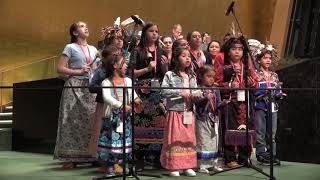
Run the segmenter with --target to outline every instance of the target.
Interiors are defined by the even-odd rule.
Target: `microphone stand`
[[[272,116],[272,104],[274,104],[274,99],[273,95],[275,95],[276,90],[267,90],[268,96],[268,107],[266,123],[267,125],[269,122],[269,128],[267,133],[269,134],[270,148],[270,179],[275,179],[275,177],[273,175],[273,168],[274,164],[273,159],[274,159],[273,152],[273,147],[272,130],[273,123]]]
[[[246,158],[245,164],[242,166],[237,167],[228,169],[221,171],[212,173],[209,175],[214,175],[220,173],[243,167],[251,168],[264,175],[265,176],[269,177],[270,180],[274,180],[276,179],[273,175],[273,153],[271,153],[270,170],[270,175],[266,173],[260,168],[259,168],[252,164],[252,162],[250,158],[250,154],[251,154],[249,150],[250,147],[249,142],[249,126],[250,112],[249,107],[250,109],[249,94],[249,90],[247,89],[246,88],[245,93],[246,117],[246,149],[247,153],[248,154],[244,155],[239,154],[239,156],[242,156]],[[248,52],[251,57],[251,54],[247,41],[243,35],[241,28],[233,7],[234,2],[231,3],[233,3],[231,7],[230,11],[232,15],[236,21],[238,27],[242,35],[244,47],[244,51],[243,55],[244,59],[244,73],[245,87],[248,88],[248,77],[250,74]],[[268,115],[267,121],[271,122],[270,125],[272,128],[272,122],[270,118],[272,118],[272,112],[269,112]],[[271,147],[272,148],[272,133],[269,135],[271,136],[270,141]],[[271,101],[269,101],[269,106],[268,111],[271,110],[271,105]],[[271,149],[271,152],[273,152],[273,150]]]

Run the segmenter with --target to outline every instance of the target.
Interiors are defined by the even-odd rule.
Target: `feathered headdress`
[[[243,34],[236,29],[234,22],[232,22],[229,35],[229,38],[233,38],[238,39],[238,38],[242,37]]]
[[[253,56],[255,57],[256,61],[262,60],[261,59],[265,54],[269,53],[271,55],[272,61],[272,66],[275,67],[278,65],[279,61],[278,53],[275,46],[270,43],[271,42],[266,42],[266,44],[260,44],[256,50],[254,52]]]
[[[234,23],[232,23],[230,30],[231,31],[227,33],[224,38],[224,43],[222,47],[222,52],[223,50],[225,54],[228,54],[228,51],[233,47],[239,47],[244,48],[245,42],[242,33],[239,32],[235,27]]]
[[[266,46],[259,41],[255,39],[248,39],[248,43],[251,53],[251,54],[255,59],[256,55],[261,53],[261,49],[262,49]]]
[[[125,35],[123,28],[121,28],[120,23],[120,17],[117,17],[115,21],[114,22],[113,26],[109,26],[103,27],[101,33],[102,31],[102,37],[103,39],[107,39],[115,37],[124,37]]]

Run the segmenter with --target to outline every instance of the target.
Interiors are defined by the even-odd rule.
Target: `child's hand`
[[[248,77],[248,86],[251,87],[255,87],[255,83],[252,77],[250,77],[252,76]]]
[[[126,112],[131,112],[132,111],[132,107],[130,105],[126,105]]]
[[[136,113],[140,113],[144,110],[144,106],[143,103],[139,103],[141,104],[135,104],[134,108],[134,112]]]
[[[189,91],[183,91],[180,93],[180,97],[181,96],[185,99],[187,99],[191,97],[191,95]]]
[[[149,66],[148,64],[148,69],[149,71],[153,70],[156,66],[156,62],[154,61],[150,61]]]
[[[142,100],[140,98],[136,98],[134,101],[135,104],[138,105],[142,104]]]
[[[198,95],[193,95],[190,97],[194,100],[198,100],[202,98],[204,96]]]
[[[234,81],[231,83],[231,88],[239,88],[239,83]]]
[[[203,97],[202,92],[199,90],[195,90],[197,91],[192,91],[192,92],[191,96],[193,100],[197,100]]]
[[[164,65],[168,65],[169,64],[169,60],[166,56],[162,55],[161,58],[161,64]]]
[[[90,72],[91,67],[89,65],[85,64],[86,65],[83,65],[80,71],[81,71],[81,75],[83,75]]]
[[[132,110],[131,106],[129,105],[125,105],[125,108],[126,112],[131,112]],[[123,106],[121,106],[121,109],[124,110]]]

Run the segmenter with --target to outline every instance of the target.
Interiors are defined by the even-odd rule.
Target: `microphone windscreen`
[[[227,10],[225,14],[227,16],[229,16],[230,12],[234,11],[233,10],[233,6],[234,8],[235,1],[232,1]]]

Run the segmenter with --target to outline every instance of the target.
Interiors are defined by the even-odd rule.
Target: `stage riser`
[[[55,87],[64,85],[64,81],[59,79],[48,79],[44,80],[34,81],[14,84],[13,97],[14,106],[13,111],[13,150],[17,151],[47,153],[53,153],[56,137],[60,99],[62,91],[62,89],[49,89],[45,90],[41,89],[14,89],[17,88],[21,88],[25,87],[32,88]]]
[[[0,151],[8,151],[12,150],[12,129],[10,128],[0,128]]]

